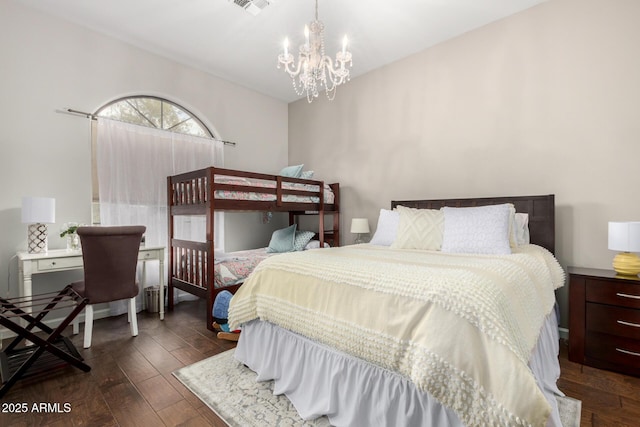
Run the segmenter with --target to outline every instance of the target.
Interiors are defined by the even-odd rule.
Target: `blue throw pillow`
[[[298,178],[301,176],[304,165],[302,163],[301,165],[289,166],[284,168],[280,171],[279,175],[287,177]]]
[[[294,224],[286,228],[274,231],[271,238],[267,251],[269,253],[277,253],[290,252],[294,250],[294,245],[295,235],[297,224]]]

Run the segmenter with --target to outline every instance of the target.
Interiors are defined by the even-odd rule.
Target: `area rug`
[[[174,376],[179,380],[231,427],[298,426],[321,427],[330,426],[328,419],[323,417],[310,421],[302,420],[289,400],[284,395],[274,396],[272,381],[257,382],[255,373],[237,361],[233,356],[235,350],[229,350],[223,353],[211,357],[173,372]],[[569,397],[557,398],[563,427],[580,427],[581,401]]]

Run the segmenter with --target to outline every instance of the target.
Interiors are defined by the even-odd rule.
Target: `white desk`
[[[18,252],[19,288],[21,297],[29,297],[33,294],[32,289],[32,275],[61,271],[79,269],[83,268],[82,252],[80,250],[76,251],[71,251],[64,249],[59,249],[41,253],[33,254],[25,252]],[[164,320],[164,256],[165,248],[161,246],[156,247],[141,247],[139,251],[138,259],[143,262],[142,279],[142,286],[144,290],[146,275],[146,262],[155,260],[159,261],[159,300],[160,298],[159,311],[160,319]]]

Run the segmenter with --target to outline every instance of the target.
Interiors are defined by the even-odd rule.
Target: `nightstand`
[[[621,276],[610,270],[569,267],[569,360],[594,367],[616,371],[640,377],[640,276]]]

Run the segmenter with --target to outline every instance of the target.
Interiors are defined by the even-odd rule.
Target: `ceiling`
[[[299,99],[292,87],[291,80],[283,71],[276,68],[278,55],[281,51],[284,38],[289,37],[292,51],[302,42],[304,25],[314,19],[314,0],[254,0],[269,4],[255,16],[230,0],[57,0],[53,1],[21,0],[21,3],[124,41],[131,44],[254,90],[287,102]],[[343,36],[348,34],[349,48],[353,54],[352,78],[494,21],[531,7],[546,0],[319,0],[319,18],[325,25],[326,54],[333,57],[340,48]]]

